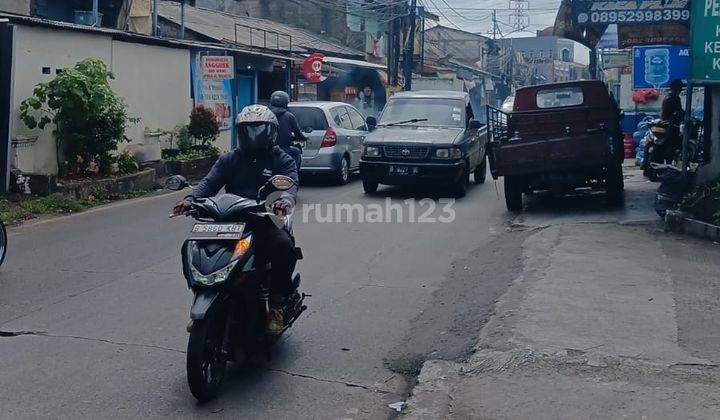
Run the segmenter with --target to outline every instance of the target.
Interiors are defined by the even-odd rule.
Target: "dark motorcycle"
[[[656,178],[653,164],[660,164],[671,163],[676,159],[679,152],[679,141],[680,131],[679,127],[666,120],[654,120],[648,124],[649,130],[644,140],[644,158],[642,167],[644,175],[652,180]]]
[[[203,402],[212,399],[219,393],[228,361],[241,363],[251,356],[264,351],[269,358],[271,346],[283,335],[270,335],[265,331],[269,314],[269,293],[267,284],[272,267],[268,264],[256,264],[253,238],[274,222],[277,227],[285,229],[292,235],[292,222],[289,216],[281,219],[270,211],[274,195],[292,188],[296,182],[285,176],[274,176],[260,189],[257,200],[226,194],[193,201],[187,214],[197,220],[182,247],[183,274],[195,296],[190,313],[191,322],[187,328],[190,334],[187,351],[187,373],[190,390],[197,400]],[[303,301],[307,295],[299,293],[300,275],[296,273],[292,280],[294,292],[283,301],[285,323],[283,333],[290,328],[306,308]],[[168,178],[166,188],[179,190],[190,186],[181,175]],[[303,258],[300,249],[296,248],[299,259]]]

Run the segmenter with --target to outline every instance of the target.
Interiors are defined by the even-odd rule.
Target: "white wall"
[[[38,140],[33,148],[34,159],[19,169],[25,172],[48,175],[57,173],[55,142],[50,125],[43,130],[29,130],[18,118],[20,102],[32,95],[35,84],[52,80],[55,76],[56,70],[72,66],[79,61],[90,57],[102,59],[117,78],[111,82],[114,91],[126,101],[129,115],[142,119],[137,125],[130,124],[126,134],[136,149],[146,143],[144,131],[170,130],[176,125],[186,123],[192,107],[190,89],[189,50],[177,49],[114,41],[109,36],[33,27],[18,26],[15,39],[15,69],[13,106],[14,112],[13,137],[28,135],[39,135]],[[52,73],[45,76],[42,72],[43,67],[50,67]]]
[[[73,66],[76,62],[89,57],[97,57],[107,63],[111,62],[111,38],[66,31],[53,31],[43,28],[16,26],[14,56],[13,106],[14,112],[13,131],[12,138],[22,135],[37,135],[38,139],[32,149],[34,159],[26,161],[33,164],[19,169],[25,172],[48,175],[57,174],[56,151],[55,139],[52,135],[53,127],[48,126],[43,130],[29,130],[19,118],[19,107],[21,102],[32,95],[34,87],[39,83],[51,81],[55,76],[56,70]],[[50,67],[51,74],[46,75],[42,73],[43,67]]]
[[[19,14],[28,15],[30,14],[30,0],[0,0],[0,11]]]
[[[188,50],[176,49],[117,41],[113,41],[111,66],[115,79],[111,83],[113,90],[122,97],[128,106],[128,116],[141,118],[139,123],[129,125],[126,134],[134,142],[133,149],[140,150],[152,146],[153,139],[145,140],[145,132],[156,132],[160,130],[169,130],[179,124],[186,123],[192,108],[192,101],[190,95],[190,55]]]

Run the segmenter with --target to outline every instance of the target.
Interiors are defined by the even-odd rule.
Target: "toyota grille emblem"
[[[401,154],[404,156],[409,156],[411,152],[410,150],[406,148],[406,149],[401,150]]]

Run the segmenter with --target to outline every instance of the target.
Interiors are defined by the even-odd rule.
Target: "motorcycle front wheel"
[[[0,223],[0,266],[3,263],[6,255],[7,247],[7,233],[6,228],[3,222],[1,220]]]
[[[194,320],[190,334],[187,352],[187,374],[189,387],[194,397],[200,402],[206,402],[216,397],[219,393],[224,378],[226,366],[226,360],[222,350],[224,331],[224,322],[212,319]]]

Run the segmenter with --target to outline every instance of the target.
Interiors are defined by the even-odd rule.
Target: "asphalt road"
[[[387,404],[405,399],[417,367],[427,353],[447,353],[463,358],[462,346],[472,346],[472,339],[465,342],[467,319],[481,318],[512,277],[496,274],[511,268],[512,258],[485,270],[481,281],[475,276],[490,259],[478,255],[495,247],[513,247],[502,238],[508,216],[491,179],[484,185],[472,186],[467,197],[453,204],[454,222],[409,223],[409,198],[426,196],[429,192],[383,189],[374,197],[364,196],[359,181],[340,187],[318,182],[303,187],[295,231],[306,258],[297,267],[303,276],[303,290],[313,295],[303,316],[276,348],[272,361],[257,360],[245,367],[232,367],[222,396],[214,402],[198,406],[187,389],[185,371],[186,326],[191,297],[180,271],[179,247],[192,221],[167,218],[168,210],[179,194],[133,200],[81,214],[32,223],[10,230],[10,249],[0,273],[0,373],[0,418],[142,418],[218,416],[224,418],[384,418],[393,415]],[[362,204],[364,209],[383,210],[387,199],[403,208],[404,220],[378,223],[341,220],[327,220],[327,204]],[[439,204],[429,217],[451,217]],[[430,205],[425,201],[416,208],[415,220],[426,212]],[[320,219],[304,205],[322,205]]]

